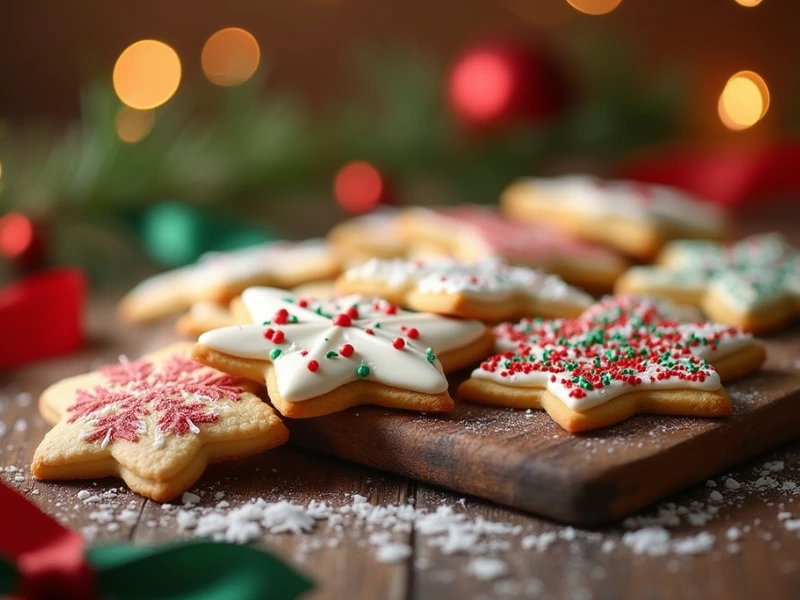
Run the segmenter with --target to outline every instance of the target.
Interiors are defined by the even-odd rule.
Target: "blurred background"
[[[800,41],[796,34],[800,4],[786,0],[461,0],[382,2],[355,0],[110,2],[78,0],[66,3],[9,2],[4,6],[0,26],[0,247],[6,275],[41,262],[72,262],[84,266],[97,283],[108,283],[141,270],[186,264],[204,251],[237,247],[265,240],[323,235],[334,222],[385,204],[492,202],[516,176],[582,171],[677,184],[711,201],[735,208],[776,196],[790,199],[800,188],[795,171],[800,152],[794,140],[800,130]]]

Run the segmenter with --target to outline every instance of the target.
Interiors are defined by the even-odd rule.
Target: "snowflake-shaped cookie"
[[[44,392],[40,404],[43,416],[55,425],[36,450],[31,472],[39,479],[87,478],[119,474],[134,491],[157,500],[168,500],[189,488],[200,475],[208,462],[253,454],[283,443],[289,435],[272,409],[252,392],[253,385],[193,361],[188,357],[189,344],[177,344],[135,361],[121,359],[120,363],[59,382]]]
[[[479,321],[448,319],[437,315],[407,312],[382,299],[350,296],[327,301],[298,297],[289,292],[273,288],[248,288],[242,295],[242,302],[254,323],[214,330],[201,336],[192,354],[198,361],[253,379],[266,379],[270,398],[281,413],[287,416],[315,416],[361,403],[425,410],[449,410],[453,404],[447,393],[444,363],[448,370],[465,366],[482,358],[491,346],[491,337]],[[375,385],[352,387],[347,385],[368,382]]]
[[[603,300],[578,318],[570,320],[524,320],[517,324],[502,324],[495,329],[498,347],[506,350],[483,362],[459,390],[459,395],[471,400],[528,408],[543,408],[568,431],[578,431],[612,424],[640,412],[710,416],[722,416],[730,412],[730,402],[721,385],[721,377],[727,379],[747,374],[758,368],[764,359],[764,349],[740,329],[716,323],[682,323],[666,318],[657,303],[644,299],[622,296]]]
[[[701,307],[711,319],[759,332],[779,327],[796,316],[800,303],[800,253],[778,234],[772,233],[748,237],[736,243],[728,244],[694,241],[680,241],[669,244],[661,255],[658,265],[633,267],[621,278],[617,285],[619,292],[657,294]]]

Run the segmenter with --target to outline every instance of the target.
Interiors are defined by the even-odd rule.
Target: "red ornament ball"
[[[455,63],[448,81],[448,96],[450,104],[456,115],[469,126],[491,129],[521,121],[537,122],[555,115],[566,107],[569,94],[565,75],[553,59],[542,49],[511,43],[487,43],[468,49]]]
[[[23,267],[33,266],[44,258],[45,251],[45,235],[43,229],[27,216],[21,213],[10,212],[0,217],[0,255],[13,263]]]
[[[373,165],[364,161],[351,161],[340,168],[334,178],[334,195],[337,202],[345,211],[351,214],[364,214],[374,209],[380,204],[389,203],[390,199],[389,189],[384,175]]]

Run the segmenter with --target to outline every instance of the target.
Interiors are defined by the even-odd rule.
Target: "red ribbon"
[[[746,145],[727,146],[720,148],[678,148],[635,160],[621,170],[620,176],[636,180],[671,185],[686,189],[699,197],[730,207],[742,206],[754,198],[800,193],[800,140],[785,139]]]
[[[16,597],[27,600],[41,600],[57,598],[65,598],[71,600],[88,600],[94,597],[94,574],[85,559],[83,540],[80,535],[66,528],[4,484],[0,484],[0,511],[4,516],[0,534],[0,553],[15,564],[20,576]]]

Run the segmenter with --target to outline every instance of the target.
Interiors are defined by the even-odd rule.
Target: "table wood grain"
[[[339,533],[322,526],[307,534],[265,534],[258,544],[276,551],[315,581],[317,588],[308,594],[309,600],[356,599],[398,599],[570,598],[580,600],[742,598],[800,598],[800,534],[787,526],[787,514],[800,519],[800,441],[791,442],[714,477],[714,489],[701,482],[638,514],[633,521],[592,529],[574,529],[512,509],[452,493],[405,478],[289,446],[242,461],[210,467],[194,489],[205,493],[200,505],[214,505],[213,492],[221,491],[232,506],[258,496],[270,501],[285,499],[304,503],[316,498],[340,506],[348,503],[356,493],[376,504],[414,503],[417,508],[434,510],[443,503],[473,519],[481,518],[520,525],[520,533],[503,537],[509,547],[489,553],[503,561],[508,570],[503,576],[483,582],[467,572],[473,557],[467,554],[450,555],[431,545],[429,537],[417,530],[394,534],[394,539],[412,545],[412,555],[396,564],[380,563],[368,541],[369,531],[361,527]],[[122,327],[113,318],[111,301],[94,301],[90,316],[91,342],[83,352],[0,374],[0,466],[21,468],[2,473],[5,482],[73,529],[96,528],[91,544],[112,541],[155,543],[184,538],[191,534],[178,530],[174,518],[161,525],[164,510],[158,504],[121,489],[121,482],[109,478],[95,482],[35,482],[27,467],[47,427],[36,411],[36,397],[46,386],[66,376],[86,372],[123,354],[134,357],[162,346],[174,339],[169,324],[134,329]],[[676,540],[706,532],[714,537],[713,549],[696,555],[647,556],[634,553],[622,540],[626,532],[643,526],[661,512],[682,513],[680,524],[669,529]],[[118,505],[130,508],[137,517],[110,530],[90,518],[93,508],[76,500],[81,488],[100,494],[113,488],[119,491]],[[528,535],[554,534],[555,539],[545,552],[524,548],[522,540]],[[769,229],[775,223],[758,212],[745,229]],[[646,476],[658,478],[671,467],[667,463]],[[727,477],[743,485],[735,491],[725,486]],[[614,452],[614,443],[598,445],[598,452]],[[781,471],[764,471],[764,464],[774,467],[781,460]],[[716,511],[705,524],[699,516],[711,510]],[[742,536],[734,541],[727,539],[732,528]],[[715,490],[723,497],[718,503],[710,499]],[[800,359],[785,366],[800,370]],[[12,518],[0,509],[0,519]]]

